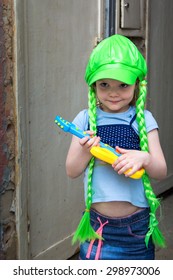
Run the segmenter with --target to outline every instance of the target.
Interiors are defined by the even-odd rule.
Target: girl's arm
[[[138,170],[143,167],[146,171],[150,177],[155,179],[160,180],[165,178],[167,174],[167,167],[166,163],[160,143],[158,132],[158,131],[159,130],[155,129],[148,133],[148,136],[149,152],[146,152],[134,150],[128,150],[117,147],[121,154],[124,154],[120,157],[119,157],[117,161],[112,165],[115,170],[116,171],[120,174],[125,173],[123,172],[127,170],[131,167],[132,171],[125,175],[128,177],[133,174]]]
[[[100,137],[95,136],[91,138],[88,137],[90,136],[87,136],[81,139],[73,135],[70,147],[67,155],[66,164],[66,172],[69,177],[74,178],[75,178],[81,175],[86,168],[92,156],[90,152],[91,147],[99,145]],[[86,133],[92,136],[94,133],[90,131],[87,131]]]

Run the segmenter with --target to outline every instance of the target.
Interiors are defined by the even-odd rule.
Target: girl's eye
[[[106,83],[102,82],[104,83],[100,83],[100,87],[105,88],[109,87],[109,85],[110,84]]]
[[[124,88],[126,88],[130,85],[123,83],[119,85],[121,86],[119,87]]]

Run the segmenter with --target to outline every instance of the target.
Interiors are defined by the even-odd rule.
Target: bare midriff
[[[101,214],[112,218],[116,218],[125,217],[134,213],[142,209],[142,208],[135,206],[128,202],[120,201],[122,202],[116,201],[113,201],[109,202],[105,202],[93,203],[91,207],[91,208],[95,210]]]

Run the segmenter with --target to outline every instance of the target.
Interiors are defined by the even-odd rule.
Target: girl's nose
[[[112,88],[111,87],[110,92],[111,97],[112,95],[115,96],[119,95],[117,88]]]

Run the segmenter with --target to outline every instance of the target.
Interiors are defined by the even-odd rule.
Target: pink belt
[[[103,243],[102,239],[98,239],[98,244],[96,253],[95,258],[95,260],[98,260],[100,256],[101,250],[101,248]],[[102,238],[103,227],[109,222],[107,221],[104,223],[103,224],[98,216],[97,218],[100,224],[100,226],[97,230],[96,233],[100,235]],[[87,253],[86,258],[89,259],[91,254],[92,248],[95,241],[95,239],[91,240],[91,241],[89,245]]]

